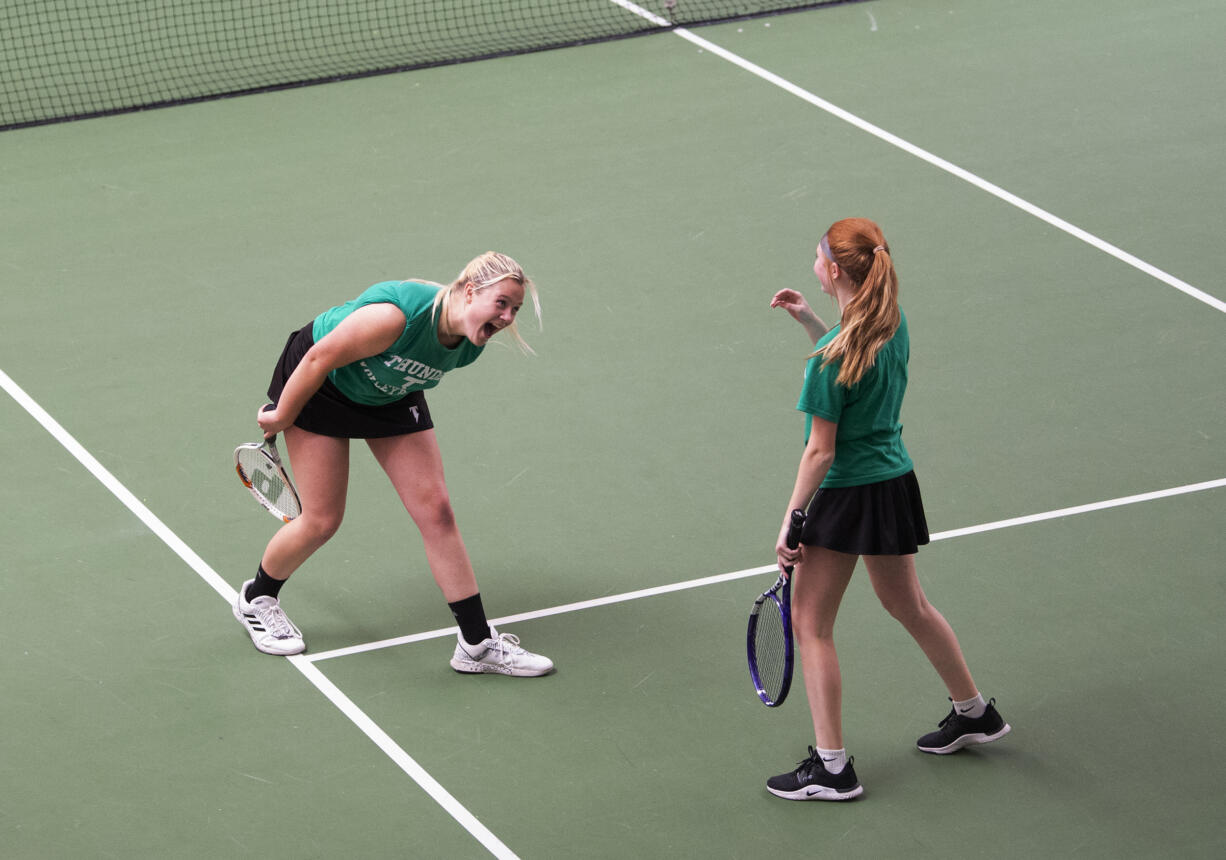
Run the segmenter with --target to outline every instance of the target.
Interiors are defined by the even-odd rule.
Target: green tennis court
[[[1218,809],[1226,745],[1214,728],[1223,708],[1226,296],[1221,277],[1223,89],[1217,54],[1226,8],[1203,0],[1098,3],[871,0],[614,41],[0,133],[2,555],[0,646],[0,853],[7,857],[943,857],[960,850],[1009,857],[1222,857],[1226,846]],[[773,581],[773,545],[803,440],[796,403],[808,340],[768,299],[781,286],[801,288],[823,313],[811,267],[815,242],[832,221],[853,214],[877,219],[894,249],[913,346],[904,422],[935,540],[918,557],[924,588],[957,630],[977,680],[1014,728],[1002,743],[939,758],[913,748],[948,710],[939,679],[858,573],[840,615],[845,734],[866,794],[850,804],[790,804],[767,795],[764,779],[791,766],[813,738],[803,696],[770,711],[756,701],[744,663],[745,615],[754,596]],[[411,522],[372,457],[355,445],[346,523],[281,594],[310,651],[284,660],[255,652],[228,605],[276,526],[235,479],[231,451],[251,439],[272,363],[290,331],[380,279],[450,279],[471,256],[491,248],[516,256],[541,290],[544,327],[521,322],[536,357],[497,348],[429,394],[453,500],[492,619],[559,666],[544,679],[457,676],[447,664],[455,634]]]

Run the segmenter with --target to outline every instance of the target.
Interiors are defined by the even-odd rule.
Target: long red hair
[[[841,360],[837,383],[849,387],[857,383],[874,364],[877,353],[893,337],[902,320],[898,302],[898,280],[887,243],[879,226],[867,218],[847,218],[833,224],[822,239],[828,257],[855,283],[855,293],[843,309],[840,331],[832,341],[812,355],[823,355],[823,369],[835,360]]]

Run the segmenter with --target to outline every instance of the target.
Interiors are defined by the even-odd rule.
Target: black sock
[[[261,596],[270,596],[278,599],[279,592],[285,581],[272,578],[263,568],[261,564],[258,568],[256,577],[247,588],[244,594],[245,599],[249,602],[254,599]]]
[[[490,637],[491,633],[484,611],[479,591],[470,597],[448,604],[450,609],[458,624],[463,638],[469,645],[476,645]]]

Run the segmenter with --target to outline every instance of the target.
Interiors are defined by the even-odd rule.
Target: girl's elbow
[[[819,470],[823,473],[828,470],[833,463],[834,459],[834,451],[817,448],[806,452],[806,459],[808,467],[813,470]]]
[[[306,373],[313,377],[323,378],[332,370],[339,366],[330,355],[316,346],[311,347],[303,357],[300,364]]]

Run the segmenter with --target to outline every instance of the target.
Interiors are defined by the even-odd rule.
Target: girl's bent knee
[[[339,516],[327,515],[309,515],[305,513],[299,518],[299,528],[315,543],[321,545],[331,539],[339,529],[343,518]]]

